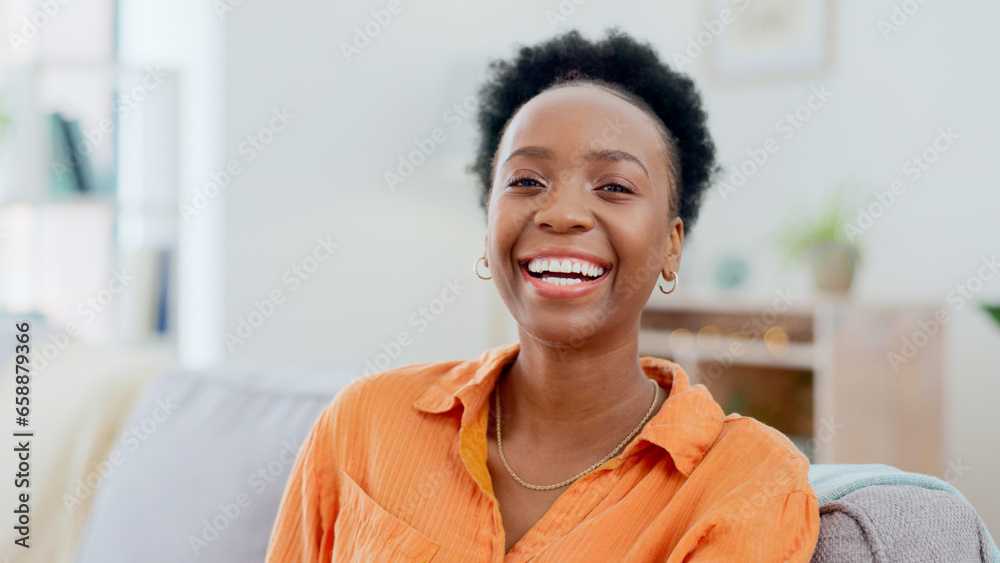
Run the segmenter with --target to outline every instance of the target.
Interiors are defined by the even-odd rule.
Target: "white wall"
[[[228,355],[318,365],[341,365],[361,371],[403,330],[413,338],[391,364],[476,356],[487,346],[516,338],[490,284],[474,278],[469,268],[482,251],[485,224],[471,180],[460,175],[473,152],[473,122],[462,120],[454,131],[444,112],[473,92],[488,59],[513,55],[515,43],[533,43],[554,34],[544,11],[558,9],[558,1],[502,3],[410,2],[352,62],[346,63],[340,49],[386,2],[335,4],[294,0],[280,3],[246,2],[225,16],[225,132],[222,158],[236,160],[242,170],[207,210],[225,209],[225,299],[208,307],[224,309],[224,330],[233,333],[259,302],[278,289],[283,299],[268,319]],[[778,269],[770,236],[777,222],[820,203],[825,188],[847,176],[870,191],[887,189],[893,179],[905,179],[908,189],[863,237],[867,259],[856,281],[856,298],[869,302],[933,303],[945,306],[948,292],[977,273],[981,258],[1000,252],[1000,194],[992,169],[1000,144],[1000,37],[992,31],[1000,6],[989,1],[928,2],[889,40],[883,39],[876,22],[891,15],[892,2],[849,0],[837,3],[834,68],[824,78],[734,87],[712,84],[699,64],[693,74],[702,86],[721,162],[732,168],[774,131],[776,121],[805,101],[811,86],[824,85],[834,96],[738,192],[724,201],[718,191],[708,197],[683,260],[684,288],[689,296],[711,292],[711,271],[719,257],[736,251],[752,263],[749,297],[767,298],[775,287],[793,286],[809,294],[805,272]],[[1000,395],[995,358],[1000,332],[967,306],[949,329],[949,459],[971,467],[957,482],[995,531],[1000,530],[1000,490],[992,480],[1000,471],[1000,439],[992,429],[989,399]],[[592,1],[580,4],[567,23],[596,38],[612,23],[651,41],[667,57],[701,29],[699,2],[688,0],[660,4]],[[382,174],[438,126],[448,135],[428,162],[394,192],[387,188]],[[910,183],[901,166],[933,141],[938,127],[951,127],[960,137],[920,180]],[[327,236],[341,245],[295,292],[282,275],[313,252],[316,238]],[[296,116],[251,163],[239,145],[267,124],[274,108],[285,108]],[[468,286],[424,332],[409,321],[442,292],[446,278]],[[988,280],[975,298],[1000,302],[1000,281]],[[223,350],[222,334],[214,334],[214,345]]]

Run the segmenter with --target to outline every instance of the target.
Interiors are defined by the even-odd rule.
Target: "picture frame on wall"
[[[705,16],[699,27],[712,36],[707,59],[707,73],[711,79],[720,84],[738,84],[814,78],[828,72],[832,65],[834,18],[834,0],[703,0],[703,12]]]

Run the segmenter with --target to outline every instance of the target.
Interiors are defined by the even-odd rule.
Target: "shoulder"
[[[411,405],[442,378],[452,373],[455,368],[469,362],[459,360],[411,364],[357,377],[351,381],[336,394],[324,410],[324,414],[333,417],[342,418],[349,413],[376,413],[380,411],[392,409],[399,410],[403,407]]]
[[[806,456],[781,432],[753,418],[730,413],[725,419],[721,431],[705,460],[712,458],[712,465],[722,468],[728,467],[727,471],[733,474],[733,491],[738,497],[759,499],[796,493],[815,495],[808,480],[809,461]]]
[[[808,480],[808,460],[787,437],[775,429],[751,417],[730,414],[724,419],[722,431],[694,473],[702,472],[699,482],[705,489],[699,499],[705,506],[701,521],[693,529],[684,559],[714,561],[794,561],[804,563],[810,561],[815,548],[820,526],[820,515],[816,496]]]
[[[808,461],[804,454],[796,447],[786,435],[774,428],[751,417],[734,413],[726,416],[717,442],[724,442],[728,445],[751,445],[761,450],[760,457],[767,459],[774,457],[778,460],[784,459],[789,463],[804,471],[808,471]]]
[[[346,464],[364,461],[368,451],[398,440],[404,433],[401,429],[412,431],[424,423],[419,412],[412,404],[464,361],[444,361],[411,364],[357,377],[342,388],[320,412],[313,425],[309,446],[323,451]]]

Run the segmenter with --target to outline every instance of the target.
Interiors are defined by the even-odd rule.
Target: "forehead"
[[[558,88],[541,93],[524,104],[513,117],[498,145],[497,151],[498,163],[502,163],[511,152],[521,146],[538,145],[554,149],[559,156],[570,157],[572,153],[600,149],[616,149],[630,152],[644,161],[651,172],[659,171],[665,175],[664,152],[665,148],[659,131],[645,112],[626,100],[602,88],[586,85],[576,85]]]

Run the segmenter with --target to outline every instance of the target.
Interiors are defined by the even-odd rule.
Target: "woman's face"
[[[544,92],[526,103],[513,117],[498,145],[494,181],[489,205],[486,260],[499,293],[522,330],[543,341],[581,345],[592,339],[631,337],[661,271],[677,271],[683,244],[683,224],[669,213],[675,179],[666,162],[664,144],[649,117],[637,107],[604,89],[590,86],[567,86]]]

